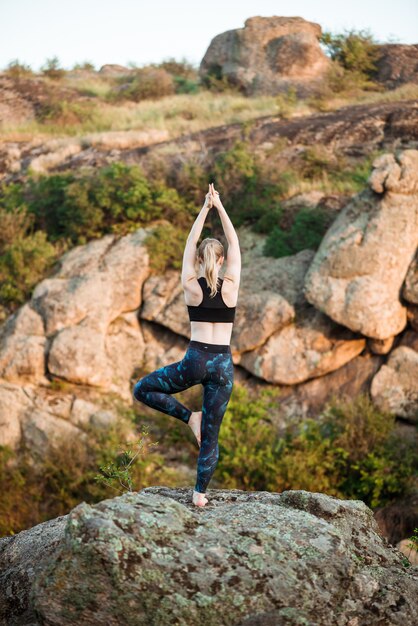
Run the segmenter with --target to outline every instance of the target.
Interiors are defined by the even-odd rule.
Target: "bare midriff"
[[[230,345],[233,326],[233,322],[218,322],[196,321],[191,321],[191,335],[190,339],[207,343],[227,345]]]

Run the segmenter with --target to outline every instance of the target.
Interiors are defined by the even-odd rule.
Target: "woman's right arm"
[[[218,210],[226,238],[228,242],[228,247],[226,263],[226,268],[224,276],[224,280],[229,280],[237,285],[240,283],[241,263],[241,255],[238,236],[232,223],[218,195],[215,203],[214,204]]]
[[[229,245],[233,242],[238,242],[238,236],[232,223],[219,197],[217,201],[219,203],[217,207],[220,217],[225,235]]]

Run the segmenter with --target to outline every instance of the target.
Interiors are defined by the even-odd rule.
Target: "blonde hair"
[[[224,256],[224,249],[221,242],[214,238],[205,238],[200,244],[198,250],[198,259],[203,265],[205,278],[210,288],[210,297],[214,297],[217,292],[219,270],[216,264],[219,259]]]

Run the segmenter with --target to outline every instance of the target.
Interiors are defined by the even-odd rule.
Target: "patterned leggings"
[[[194,340],[190,340],[186,353],[181,360],[162,367],[138,380],[134,386],[133,395],[135,399],[158,410],[188,423],[192,411],[171,395],[197,384],[203,384],[203,395],[201,441],[197,465],[197,476],[195,490],[204,494],[214,472],[219,458],[218,433],[232,392],[234,372],[230,346],[226,344],[210,344]]]

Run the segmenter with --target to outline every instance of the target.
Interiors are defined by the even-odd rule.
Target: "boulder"
[[[322,32],[319,24],[309,22],[299,17],[283,17],[279,16],[265,17],[256,16],[247,19],[242,28],[227,31],[214,37],[200,64],[199,75],[203,79],[213,75],[219,78],[226,78],[249,96],[258,93],[276,94],[294,87],[299,95],[306,95],[319,80],[324,77],[330,62],[318,43]]]
[[[0,377],[12,382],[45,382],[45,357],[47,342],[42,318],[28,301],[11,315],[0,329]]]
[[[80,392],[75,393],[56,391],[47,387],[28,384],[23,385],[6,382],[0,384],[0,444],[17,450],[22,443],[31,450],[34,456],[43,455],[48,447],[58,448],[63,438],[84,438],[86,427],[90,426],[107,427],[115,423],[119,418],[117,412],[104,408],[99,398],[86,399],[80,396]]]
[[[59,267],[53,274],[39,283],[33,291],[32,298],[7,320],[0,332],[0,377],[6,381],[48,384],[47,373],[76,384],[97,386],[118,393],[127,399],[131,399],[129,379],[145,348],[137,316],[142,300],[142,286],[149,273],[148,254],[144,241],[148,231],[142,228],[121,238],[109,235],[72,249],[62,256],[58,263]],[[117,336],[119,346],[114,342]]]
[[[210,503],[198,511],[191,503],[191,488],[148,487],[137,493],[130,493],[92,505],[82,502],[66,516],[47,522],[9,538],[0,539],[0,621],[11,626],[26,624],[58,626],[70,624],[157,624],[180,623],[185,626],[205,623],[222,624],[320,624],[324,626],[345,626],[349,624],[413,625],[418,619],[418,574],[405,557],[380,534],[372,512],[361,500],[342,500],[323,494],[304,491],[285,491],[281,493],[209,490]]]
[[[384,84],[386,88],[393,89],[405,83],[418,83],[418,44],[384,44],[379,46],[378,50],[379,54],[376,63],[377,71],[376,76],[376,80]]]
[[[396,414],[396,416],[418,423],[418,351],[406,346],[399,346],[391,352],[387,361],[379,370],[373,378],[370,391],[374,404],[383,410]]]
[[[418,256],[416,256],[412,262],[408,270],[405,280],[403,288],[402,293],[403,298],[409,303],[414,305],[418,305]]]
[[[291,423],[293,424],[308,417],[315,419],[322,410],[327,402],[331,400],[333,396],[341,400],[349,401],[361,394],[369,394],[370,385],[374,375],[382,364],[383,358],[364,351],[337,369],[321,376],[309,379],[296,385],[280,387],[279,405],[280,409],[278,418],[272,420],[279,432]]]
[[[309,302],[340,324],[373,339],[385,340],[401,332],[407,324],[407,309],[400,300],[401,288],[417,249],[418,241],[418,150],[406,150],[397,155],[387,154],[378,157],[373,164],[374,168],[369,181],[371,188],[360,193],[342,210],[323,238],[305,278],[305,296]]]
[[[365,346],[365,338],[356,335],[347,329],[337,325],[325,315],[313,307],[306,307],[300,314],[293,323],[289,324],[282,329],[272,334],[262,346],[239,356],[238,363],[257,376],[271,383],[278,384],[294,385],[325,374],[338,369],[361,353]]]

